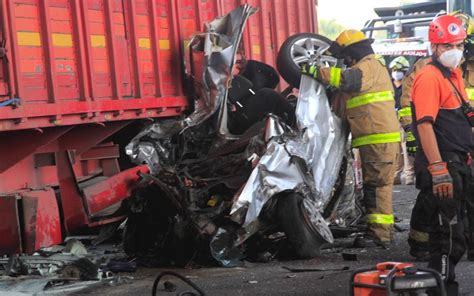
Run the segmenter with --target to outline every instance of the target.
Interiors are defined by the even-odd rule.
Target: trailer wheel
[[[304,259],[314,258],[320,254],[320,249],[323,244],[327,242],[320,234],[312,229],[307,220],[303,211],[303,196],[297,193],[291,193],[287,195],[279,197],[277,205],[277,217],[281,224],[282,229],[285,233],[291,247],[299,258]]]
[[[331,65],[336,65],[337,59],[331,56],[328,50],[331,44],[331,40],[323,36],[312,33],[300,33],[289,37],[282,45],[280,48],[277,59],[277,69],[284,80],[294,87],[299,88],[301,77],[301,68],[302,64],[315,62],[320,65],[332,66]]]

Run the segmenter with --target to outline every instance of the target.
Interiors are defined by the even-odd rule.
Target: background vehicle
[[[60,243],[64,237],[107,224],[123,221],[125,215],[119,210],[121,202],[129,196],[131,186],[137,179],[137,172],[148,172],[148,167],[132,166],[123,155],[123,144],[128,143],[144,123],[182,115],[188,106],[186,85],[181,70],[186,58],[182,51],[193,33],[201,29],[204,23],[235,8],[241,1],[199,1],[177,0],[118,1],[104,0],[70,1],[18,1],[1,1],[0,100],[0,215],[5,219],[0,228],[0,254],[27,253],[42,247]],[[273,64],[276,49],[272,46],[299,30],[316,31],[315,0],[292,1],[278,4],[271,0],[257,1],[261,10],[250,22],[248,30],[243,35],[243,49],[247,57]]]
[[[431,1],[388,8],[374,8],[375,12],[378,14],[379,18],[368,20],[362,30],[368,37],[376,39],[372,46],[375,53],[384,57],[387,65],[395,58],[403,55],[412,65],[421,57],[429,56],[431,53],[430,44],[428,40],[428,25],[437,15],[446,13],[446,1],[442,0]]]

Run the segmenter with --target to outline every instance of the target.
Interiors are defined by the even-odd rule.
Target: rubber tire
[[[302,212],[302,208],[303,196],[297,193],[292,193],[278,198],[276,213],[281,225],[282,229],[285,234],[290,245],[299,259],[309,259],[320,255],[320,248],[325,242],[322,237],[310,228],[305,219]]]
[[[331,40],[325,37],[318,34],[310,33],[300,33],[291,36],[287,39],[285,41],[280,48],[277,59],[277,68],[280,74],[287,83],[296,88],[299,88],[301,79],[301,71],[300,67],[293,60],[291,54],[291,48],[294,43],[300,39],[304,39],[311,38],[318,39],[331,44],[332,42]]]

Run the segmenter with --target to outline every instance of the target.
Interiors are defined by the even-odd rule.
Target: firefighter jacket
[[[411,96],[411,91],[416,74],[426,65],[431,61],[431,58],[420,58],[414,65],[411,72],[403,79],[402,88],[401,103],[401,107],[398,112],[398,117],[401,125],[404,129],[412,123]]]
[[[466,67],[464,73],[463,72],[464,80],[464,81],[466,85],[466,89],[467,97],[471,106],[474,106],[474,61],[467,61]]]
[[[348,94],[349,98],[346,102],[346,116],[349,123],[353,139],[352,142],[353,147],[358,147],[373,144],[391,143],[400,142],[400,135],[398,122],[395,109],[395,103],[393,93],[393,86],[387,70],[375,56],[373,53],[363,58],[353,66],[343,71],[338,68],[324,68],[320,70],[320,78],[323,82],[333,86]]]

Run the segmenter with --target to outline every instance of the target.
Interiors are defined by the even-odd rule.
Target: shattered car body
[[[347,144],[348,132],[339,116],[333,112],[335,103],[329,104],[325,89],[314,80],[304,77],[301,83],[296,111],[298,126],[293,128],[274,115],[269,115],[265,122],[258,122],[241,135],[230,134],[227,128],[228,101],[227,97],[237,50],[246,21],[255,10],[248,5],[244,5],[223,18],[215,20],[208,25],[205,33],[197,35],[190,43],[190,67],[195,89],[195,111],[185,119],[152,124],[133,139],[126,151],[135,163],[147,163],[152,173],[143,175],[130,202],[130,214],[124,236],[125,252],[138,256],[153,254],[168,262],[158,259],[157,264],[171,263],[183,265],[202,256],[211,256],[223,266],[233,266],[243,257],[245,242],[257,234],[267,234],[282,231],[294,242],[302,240],[308,244],[293,244],[297,256],[305,258],[317,255],[322,244],[334,242],[329,224],[344,226],[354,225],[361,214],[356,205],[349,150]],[[169,261],[170,254],[189,254]],[[292,213],[286,213],[287,208],[293,208]]]

